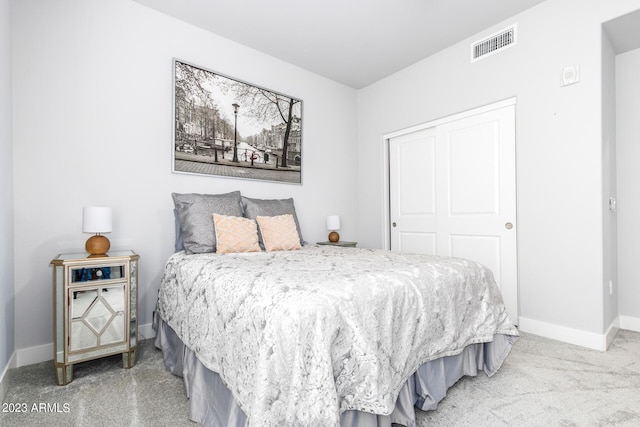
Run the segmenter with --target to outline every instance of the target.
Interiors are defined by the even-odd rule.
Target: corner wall
[[[2,401],[5,393],[8,380],[6,373],[10,366],[15,348],[14,331],[15,326],[14,319],[15,311],[14,289],[13,214],[13,161],[12,136],[11,55],[11,0],[0,0],[0,237],[0,401]]]
[[[602,141],[603,173],[602,209],[603,213],[603,267],[604,271],[602,289],[604,324],[605,329],[612,329],[608,335],[607,349],[618,329],[618,304],[619,292],[617,268],[617,238],[618,234],[617,225],[617,205],[615,201],[617,197],[616,160],[616,90],[615,67],[615,51],[604,29],[602,35]],[[610,202],[616,204],[610,206]]]
[[[618,160],[617,165],[618,195],[618,279],[620,327],[640,332],[640,273],[638,269],[638,242],[640,238],[640,197],[638,197],[640,186],[640,170],[638,166],[640,158],[640,96],[640,85],[637,80],[640,73],[640,48],[616,56],[616,103]]]

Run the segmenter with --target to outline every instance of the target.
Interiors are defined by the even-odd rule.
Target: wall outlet
[[[609,280],[609,295],[612,296],[613,294],[613,281],[611,280]]]

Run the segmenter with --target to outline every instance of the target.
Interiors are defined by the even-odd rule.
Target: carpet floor
[[[620,330],[608,352],[595,351],[523,333],[499,372],[490,379],[483,375],[472,378],[464,378],[452,387],[436,411],[417,413],[417,427],[438,426],[640,426],[640,333]],[[52,361],[23,367],[10,371],[10,381],[0,414],[0,426],[196,426],[188,418],[188,405],[182,380],[165,371],[160,351],[153,346],[152,340],[147,340],[140,345],[138,365],[130,369],[122,369],[120,355],[75,365],[73,382],[63,387],[56,386]]]

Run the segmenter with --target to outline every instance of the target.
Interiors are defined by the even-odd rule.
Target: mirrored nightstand
[[[73,380],[73,364],[120,353],[123,355],[123,368],[129,368],[135,365],[138,340],[137,307],[137,276],[139,256],[132,251],[114,251],[102,257],[89,257],[86,253],[68,254],[61,254],[50,262],[53,266],[54,360],[57,385],[65,385]]]

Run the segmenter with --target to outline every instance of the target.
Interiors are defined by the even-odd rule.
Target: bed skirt
[[[438,402],[446,396],[447,389],[464,376],[476,376],[482,369],[489,376],[497,372],[518,337],[496,334],[492,342],[468,345],[460,354],[445,357],[424,363],[407,381],[400,391],[394,411],[389,415],[379,415],[358,411],[347,411],[341,414],[341,427],[390,427],[397,424],[408,427],[415,427],[415,408],[423,410],[435,410]],[[164,364],[171,373],[183,378],[190,407],[190,419],[205,426],[228,427],[245,427],[247,418],[218,373],[210,370],[203,365],[192,350],[185,346],[175,332],[155,312],[153,326],[156,331],[155,346],[163,352]]]

